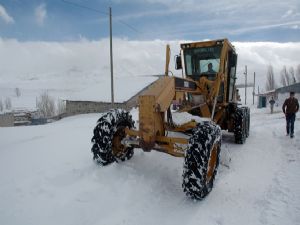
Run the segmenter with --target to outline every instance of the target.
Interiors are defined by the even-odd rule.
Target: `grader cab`
[[[202,199],[212,190],[214,179],[216,175],[220,158],[222,129],[234,133],[236,143],[243,144],[249,134],[250,112],[248,107],[239,107],[237,100],[237,93],[235,85],[236,75],[237,55],[234,48],[227,39],[181,44],[180,54],[176,58],[176,69],[182,70],[182,77],[169,76],[170,49],[167,45],[165,75],[152,85],[146,92],[139,96],[139,121],[138,128],[135,128],[131,115],[123,109],[113,109],[100,117],[94,130],[92,151],[94,160],[101,165],[107,165],[113,162],[123,161],[131,158],[136,148],[147,152],[155,150],[179,157],[184,157],[183,176],[182,186],[185,193],[193,199]],[[173,118],[184,117],[185,121],[178,122]]]

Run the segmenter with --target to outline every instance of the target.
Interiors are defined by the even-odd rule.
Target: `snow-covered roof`
[[[300,93],[300,82],[294,84],[292,84],[288,86],[282,87],[275,89],[271,90],[261,93],[257,94],[257,96],[268,96],[273,95],[279,93],[287,93],[291,92]]]
[[[280,93],[284,93],[291,92],[300,93],[300,82],[287,86],[276,89],[276,92]]]

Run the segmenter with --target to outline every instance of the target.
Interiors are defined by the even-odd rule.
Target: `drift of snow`
[[[100,115],[96,114],[82,115],[66,118],[60,121],[46,125],[4,128],[0,128],[0,224],[11,225],[23,224],[40,225],[62,224],[66,225],[97,224],[101,225],[114,224],[138,225],[143,224],[170,224],[174,225],[191,224],[221,224],[225,225],[244,224],[278,224],[293,225],[300,222],[300,139],[299,118],[296,122],[294,139],[285,136],[285,120],[281,111],[271,115],[267,109],[260,110],[251,108],[251,134],[244,145],[236,145],[232,134],[223,131],[221,162],[212,192],[202,202],[194,202],[185,196],[181,188],[183,159],[154,151],[146,154],[137,148],[131,160],[121,163],[115,163],[105,167],[100,167],[94,163],[90,152],[92,132]],[[133,114],[136,120],[138,115],[136,109]]]
[[[203,121],[208,121],[211,119],[209,118],[201,118],[197,116],[194,116],[186,112],[176,112],[172,113],[172,118],[175,125],[182,125],[189,122],[193,120],[199,123]]]

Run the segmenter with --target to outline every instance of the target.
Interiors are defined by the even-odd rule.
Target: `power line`
[[[102,11],[92,8],[82,5],[72,2],[64,0],[60,0],[63,2],[67,4],[68,4],[81,8],[92,11],[100,13],[105,15],[109,15],[109,13],[107,13],[103,11]]]
[[[79,4],[65,0],[60,0],[64,3],[68,4],[81,8],[92,11],[106,15],[109,15],[109,13],[92,8]],[[140,33],[137,29],[125,22],[121,20],[116,19],[117,22],[126,26],[130,29],[136,32],[136,33]]]
[[[137,33],[141,33],[139,31],[132,26],[128,24],[123,21],[119,20],[116,21],[126,26]]]

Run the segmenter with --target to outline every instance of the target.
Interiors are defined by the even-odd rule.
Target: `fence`
[[[0,114],[0,127],[7,127],[14,126],[14,115],[11,113],[6,113],[4,114]]]

